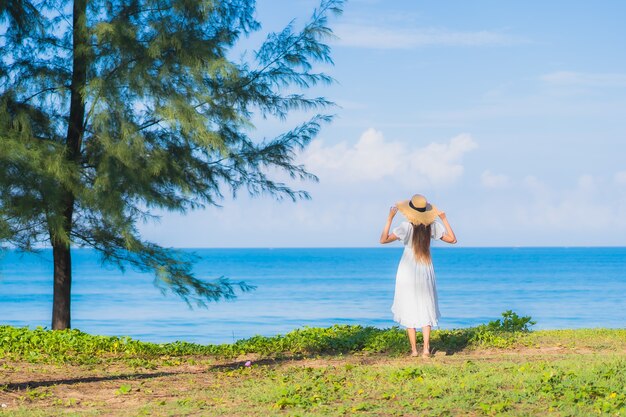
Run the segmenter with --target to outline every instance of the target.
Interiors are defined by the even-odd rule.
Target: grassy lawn
[[[19,329],[3,326],[0,331],[0,403],[7,405],[0,410],[2,416],[100,415],[211,416],[328,416],[351,415],[390,416],[541,416],[626,416],[626,329],[600,329],[522,332],[489,332],[487,327],[433,332],[433,345],[438,351],[432,359],[409,358],[403,332],[397,329],[380,330],[355,326],[338,326],[328,329],[308,329],[273,338],[255,338],[232,345],[213,347],[185,344],[156,345],[116,338],[104,338],[77,332],[54,332]]]

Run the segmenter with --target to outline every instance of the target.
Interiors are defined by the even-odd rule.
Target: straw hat
[[[435,206],[430,204],[424,196],[416,193],[410,200],[402,201],[397,203],[398,210],[412,223],[416,225],[422,224],[429,225],[433,223],[437,217],[438,211]]]

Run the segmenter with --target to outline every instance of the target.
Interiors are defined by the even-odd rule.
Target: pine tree
[[[315,63],[333,63],[327,41],[333,34],[327,23],[328,16],[341,13],[343,0],[323,0],[301,31],[291,24],[279,33],[270,33],[251,58],[230,59],[238,40],[261,28],[254,16],[254,0],[12,0],[0,0],[0,113],[0,243],[28,252],[45,244],[52,247],[54,270],[52,329],[69,328],[72,273],[71,256],[73,246],[95,248],[105,262],[156,274],[155,282],[191,303],[203,305],[252,289],[247,284],[223,278],[211,281],[193,275],[193,257],[142,239],[137,224],[154,218],[156,210],[181,212],[218,204],[226,191],[235,195],[240,191],[292,199],[308,198],[308,194],[271,178],[268,172],[282,171],[296,179],[313,180],[317,179],[293,159],[332,117],[322,113],[270,140],[253,137],[252,115],[283,120],[293,110],[321,111],[333,104],[322,97],[308,97],[303,91],[314,85],[333,82],[329,76],[314,70]]]

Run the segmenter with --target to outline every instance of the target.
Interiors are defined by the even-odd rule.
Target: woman
[[[424,196],[417,194],[409,200],[400,202],[395,206],[390,208],[389,215],[380,239],[380,244],[386,244],[398,240],[402,240],[405,246],[403,254],[397,270],[395,292],[392,310],[395,321],[406,327],[412,351],[411,356],[418,356],[416,344],[416,328],[421,326],[424,341],[422,357],[430,357],[430,331],[432,326],[436,326],[440,317],[436,287],[435,276],[430,253],[430,239],[439,239],[453,245],[457,240],[444,212],[438,211],[436,207],[428,203]],[[389,233],[392,221],[398,210],[407,218],[408,222],[404,222]],[[435,221],[436,217],[440,218],[443,225]]]

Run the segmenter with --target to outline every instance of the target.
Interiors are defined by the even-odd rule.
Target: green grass
[[[378,416],[626,416],[626,329],[595,329],[530,331],[531,320],[506,311],[501,319],[474,328],[434,331],[432,345],[441,353],[429,360],[409,358],[405,332],[396,328],[384,329],[356,326],[299,329],[282,336],[252,338],[225,345],[201,345],[186,343],[152,344],[126,338],[93,336],[75,330],[67,331],[0,327],[0,402],[8,405],[0,411],[3,416],[108,415],[305,416],[332,416],[355,415]],[[251,366],[243,365],[247,359],[253,360]]]
[[[543,360],[532,363],[507,360],[492,362],[469,360],[455,363],[399,366],[395,364],[376,367],[358,366],[295,367],[280,373],[264,369],[256,371],[256,375],[237,387],[236,395],[246,393],[267,409],[289,409],[289,415],[334,415],[366,410],[371,415],[387,414],[392,415],[414,414],[438,416],[443,415],[456,415],[473,412],[482,415],[517,414],[539,415],[549,411],[557,411],[563,415],[587,416],[593,414],[624,415],[626,376],[624,371],[626,363],[623,358],[607,357],[584,362],[559,359],[552,361]]]
[[[109,399],[72,400],[53,387],[26,390],[16,406],[5,413],[12,416],[65,415],[72,411],[81,415],[127,415],[294,416],[388,415],[451,416],[467,415],[482,416],[626,416],[626,361],[623,354],[595,354],[585,358],[561,356],[533,358],[511,355],[498,357],[459,357],[452,360],[431,360],[427,363],[397,358],[392,361],[379,360],[362,363],[351,358],[318,359],[282,364],[214,368],[201,374],[183,374],[175,379],[134,380],[96,388],[110,393]],[[125,401],[122,407],[112,408],[111,401]]]

